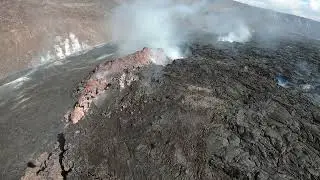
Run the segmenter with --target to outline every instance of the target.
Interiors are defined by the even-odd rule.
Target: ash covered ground
[[[153,65],[146,66],[130,72],[139,78],[121,91],[118,81],[112,82],[104,101],[93,107],[90,114],[77,124],[69,126],[59,135],[56,148],[44,158],[33,161],[35,167],[27,169],[25,178],[37,178],[100,179],[315,179],[319,178],[320,158],[320,114],[319,102],[313,98],[319,95],[319,82],[305,82],[310,78],[299,69],[299,62],[315,69],[307,72],[319,78],[319,42],[310,40],[297,41],[284,41],[276,46],[261,47],[254,41],[244,44],[221,43],[216,46],[195,43],[190,45],[192,54],[187,58],[174,61],[165,67]],[[302,84],[312,84],[312,89],[305,89],[294,86],[285,88],[277,84],[277,76],[281,73],[293,82],[298,81]],[[122,73],[115,76],[118,80]]]
[[[130,68],[111,68],[113,73],[108,75],[108,84],[93,95],[103,92],[102,98],[82,109],[87,109],[76,125],[65,121],[67,112],[76,108],[84,86],[101,64],[116,64],[122,49],[110,44],[96,48],[81,55],[53,62],[12,75],[0,81],[0,125],[1,135],[0,171],[2,179],[189,179],[318,179],[320,175],[320,43],[317,39],[319,35],[316,31],[318,23],[292,16],[277,14],[273,31],[279,30],[274,37],[271,32],[264,31],[265,26],[260,26],[255,18],[250,24],[257,29],[248,42],[234,43],[217,41],[220,37],[206,32],[188,35],[189,39],[180,49],[187,50],[186,57],[175,60],[165,66],[148,63]],[[254,12],[269,12],[261,9],[250,9]],[[301,23],[289,26],[292,21]],[[288,32],[292,28],[296,32]],[[308,29],[304,25],[313,27]]]

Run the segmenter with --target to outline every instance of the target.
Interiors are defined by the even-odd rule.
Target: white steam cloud
[[[114,9],[111,20],[112,32],[112,40],[120,44],[120,51],[124,54],[130,53],[144,47],[159,48],[163,48],[165,52],[171,59],[175,59],[183,57],[184,55],[179,46],[188,40],[190,32],[201,31],[206,31],[217,34],[221,36],[220,41],[239,42],[244,42],[249,40],[251,36],[251,32],[244,22],[239,19],[233,18],[226,21],[223,17],[206,13],[208,2],[204,0],[193,3],[185,4],[174,2],[170,0],[166,0],[159,2],[141,0],[137,0],[129,3],[125,3]],[[154,62],[154,63],[163,65],[166,62]]]
[[[178,32],[178,28],[173,16],[183,10],[176,6],[172,5],[170,1],[153,2],[149,1],[134,1],[136,2],[121,5],[120,7],[116,8],[113,14],[111,23],[112,25],[112,40],[120,43],[122,53],[129,53],[144,47],[159,48],[163,48],[165,52],[170,58],[175,59],[181,57],[182,55],[178,47],[182,37]],[[162,62],[154,62],[157,63],[162,64]]]
[[[202,34],[211,35],[205,42],[214,43],[217,41],[234,42],[244,43],[254,38],[260,38],[266,41],[276,41],[278,37],[282,37],[293,34],[297,34],[316,39],[320,38],[319,34],[320,26],[312,22],[286,15],[281,15],[273,11],[265,11],[255,8],[249,8],[249,7],[230,0],[198,0],[187,3],[181,3],[176,0],[150,1],[145,0],[133,0],[133,1],[121,4],[113,10],[110,23],[112,37],[112,41],[120,45],[120,53],[125,54],[131,53],[144,47],[158,48],[162,48],[171,59],[177,59],[185,56],[184,52],[179,48],[186,43],[193,40],[198,37],[191,35],[198,35]],[[312,15],[317,16],[317,14],[312,14],[318,12],[320,5],[319,0],[295,0],[291,1],[283,0],[278,1],[274,0],[266,0],[262,1],[250,0],[236,0],[238,1],[262,7],[273,7],[278,10],[287,8],[297,11],[304,10],[305,14],[308,7]],[[153,62],[162,65],[169,63],[167,62]]]
[[[244,42],[249,41],[251,37],[251,33],[247,26],[240,24],[239,27],[232,32],[230,32],[226,35],[224,36],[219,36],[218,39],[219,41],[236,42]]]

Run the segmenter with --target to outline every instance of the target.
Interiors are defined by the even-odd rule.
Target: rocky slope
[[[0,3],[0,9],[1,13],[0,18],[0,53],[1,55],[0,78],[6,77],[10,73],[18,71],[32,65],[32,63],[39,64],[41,57],[48,58],[49,50],[52,57],[57,59],[55,46],[61,46],[64,50],[66,38],[69,41],[68,44],[72,45],[70,33],[74,35],[80,43],[90,47],[110,40],[108,29],[105,16],[108,16],[111,8],[115,7],[119,2],[115,0],[102,1],[100,0],[76,0],[55,0],[51,1],[39,0],[27,0],[23,1],[17,0],[2,0]]]
[[[184,46],[191,49],[188,58],[175,61],[166,67],[151,65],[140,66],[132,61],[117,61],[117,47],[109,44],[101,46],[80,55],[50,62],[33,69],[28,69],[0,80],[0,179],[81,179],[118,179],[133,178],[138,179],[155,178],[172,179],[176,177],[183,179],[251,179],[255,178],[288,179],[319,179],[319,111],[320,93],[319,41],[310,39],[319,39],[319,23],[304,19],[236,4],[224,6],[208,6],[201,15],[213,16],[212,27],[233,26],[228,20],[237,17],[254,30],[252,40],[244,44],[215,42],[220,33],[213,35],[196,32],[187,36]],[[0,38],[5,39],[0,53],[2,57],[1,61],[6,61],[0,68],[0,74],[7,71],[6,67],[20,68],[19,62],[25,64],[26,57],[16,61],[8,60],[11,55],[25,56],[30,49],[47,48],[46,43],[38,43],[42,39],[51,41],[46,35],[65,33],[61,38],[63,43],[72,41],[69,32],[73,31],[81,44],[82,39],[100,40],[101,9],[113,6],[112,1],[105,1],[105,6],[93,1],[82,1],[78,3],[71,1],[29,1],[1,1],[0,11],[7,13],[6,18],[1,17],[0,21],[15,26],[1,26]],[[98,91],[80,94],[81,88],[96,70],[103,72],[103,67],[113,71],[111,76],[104,76],[109,84]],[[78,124],[65,123],[64,116],[67,111],[77,107],[80,97],[89,98],[90,104],[86,106],[82,105],[84,114]],[[201,25],[202,21],[195,21],[200,24],[184,23],[179,33],[191,33]],[[130,70],[120,66],[118,62],[129,62]],[[41,21],[36,21],[31,17],[39,17]],[[95,95],[104,97],[96,100]],[[19,17],[26,19],[19,23]],[[58,13],[61,18],[53,18]],[[25,11],[33,7],[33,11]]]
[[[105,100],[91,109],[89,114],[78,124],[69,126],[58,137],[58,142],[54,151],[45,156],[45,160],[31,161],[24,178],[46,178],[50,177],[74,179],[318,179],[320,175],[320,110],[319,103],[314,97],[319,95],[319,91],[301,89],[297,82],[301,85],[308,83],[312,85],[312,89],[319,88],[319,78],[311,83],[307,75],[303,76],[303,72],[319,77],[320,57],[319,42],[309,40],[297,41],[284,40],[276,46],[261,47],[254,41],[244,44],[230,44],[206,45],[192,44],[190,57],[176,61],[165,67],[147,66],[136,72],[138,79],[120,91],[119,81],[115,81],[106,92]],[[293,85],[286,88],[276,80],[279,73],[288,78]],[[296,65],[302,61],[312,69],[301,71]]]
[[[0,3],[0,54],[2,58],[0,60],[0,79],[14,72],[52,60],[61,58],[95,45],[112,41],[111,34],[112,25],[109,21],[112,14],[112,10],[125,2],[133,2],[125,0],[53,0],[49,1],[45,0],[2,0]],[[234,19],[242,21],[246,24],[253,26],[256,32],[286,34],[288,30],[296,33],[320,39],[319,30],[320,26],[316,23],[305,19],[292,16],[284,16],[281,14],[248,6],[240,3],[229,0],[215,0],[208,3],[202,10],[204,14],[198,14],[198,24],[193,24],[192,27],[201,26],[201,21],[207,18],[207,14],[211,19],[212,27],[227,27],[232,25]],[[175,0],[172,2],[189,3],[198,1],[192,0]],[[187,27],[181,27],[184,31]]]

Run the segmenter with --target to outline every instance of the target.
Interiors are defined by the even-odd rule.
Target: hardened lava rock
[[[81,113],[74,111],[80,118],[90,112],[85,121],[65,128],[64,132],[57,136],[57,146],[49,153],[42,155],[28,164],[24,178],[35,179],[112,179],[195,179],[203,180],[220,179],[226,180],[239,179],[259,180],[274,179],[308,179],[312,180],[320,178],[320,106],[309,97],[316,96],[318,92],[306,92],[294,87],[284,88],[278,84],[277,75],[281,74],[292,82],[305,80],[304,84],[317,85],[309,77],[319,78],[319,71],[315,67],[319,67],[320,49],[317,42],[285,41],[275,49],[258,47],[252,42],[245,44],[223,44],[219,48],[209,45],[194,44],[190,47],[191,55],[187,58],[176,60],[164,67],[146,65],[150,63],[150,57],[154,57],[147,48],[132,55],[99,65],[84,83],[91,91],[82,90],[79,99],[89,97],[90,103],[78,105]],[[304,59],[307,67],[312,67],[307,73],[296,66]],[[126,83],[126,78],[130,76],[128,71],[138,77],[133,84]],[[96,107],[92,105],[97,97],[100,101]],[[112,86],[101,83],[103,80]],[[108,87],[107,91],[100,87]]]
[[[143,48],[143,49],[127,56],[120,58],[112,60],[107,61],[97,66],[91,75],[86,81],[76,104],[74,108],[71,112],[67,114],[67,119],[75,124],[85,116],[88,112],[94,100],[96,100],[99,96],[105,92],[111,84],[112,79],[116,74],[120,74],[124,72],[130,72],[137,68],[145,66],[149,64],[153,61],[158,61],[156,60],[162,61],[167,59],[167,58],[162,49],[157,49]]]
[[[320,179],[320,138],[319,107],[311,101],[305,92],[292,88],[284,88],[278,85],[275,78],[278,72],[287,76],[285,69],[291,70],[292,81],[295,79],[294,72],[298,60],[287,62],[290,57],[297,57],[306,58],[311,67],[317,67],[319,63],[319,48],[315,49],[308,44],[303,44],[304,49],[300,48],[301,42],[293,43],[287,42],[276,49],[257,48],[251,44],[236,44],[233,49],[226,47],[222,50],[211,46],[195,45],[191,47],[192,56],[181,60],[176,60],[161,69],[161,73],[152,70],[153,67],[141,69],[138,80],[120,92],[116,87],[112,86],[108,89],[109,96],[101,107],[92,110],[92,115],[86,117],[87,121],[82,121],[81,125],[69,126],[66,132],[66,142],[70,144],[64,158],[73,162],[74,166],[68,175],[68,179],[205,179],[260,179]]]

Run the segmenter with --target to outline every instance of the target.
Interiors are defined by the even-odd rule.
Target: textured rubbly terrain
[[[22,179],[26,180],[43,179],[319,179],[320,165],[320,44],[319,23],[305,19],[241,5],[234,3],[229,6],[207,6],[200,15],[217,15],[212,27],[234,26],[226,20],[238,17],[245,21],[252,31],[252,37],[248,42],[238,43],[218,42],[220,35],[228,32],[218,32],[214,34],[201,26],[203,21],[190,21],[183,22],[179,33],[187,35],[180,48],[186,53],[183,59],[177,59],[165,66],[159,66],[152,63],[156,59],[148,59],[149,48],[141,49],[127,57],[120,53],[119,44],[105,44],[77,56],[61,57],[33,68],[16,73],[0,80],[0,179]],[[53,45],[64,46],[64,55],[74,51],[83,40],[94,44],[103,40],[105,29],[99,25],[104,22],[102,15],[108,14],[107,9],[123,1],[105,1],[101,4],[96,1],[43,1],[29,0],[27,1],[1,1],[1,13],[9,13],[1,18],[0,38],[4,40],[0,49],[1,59],[0,75],[25,67],[29,62],[28,57],[42,48],[44,52]],[[51,42],[56,35],[61,37],[55,42]],[[79,43],[71,44],[77,37]],[[157,50],[164,59],[163,51]],[[15,61],[13,57],[22,57]],[[145,25],[142,17],[141,25]],[[15,26],[7,26],[10,22]],[[6,67],[14,68],[7,71]],[[39,17],[37,22],[33,17]]]
[[[126,81],[130,81],[129,84],[130,86],[130,82],[134,81],[134,77],[128,77],[132,79],[128,79],[127,74],[130,76],[135,70],[148,65],[152,63],[152,59],[155,59],[163,61],[169,60],[161,49],[156,49],[144,48],[140,51],[138,51],[123,58],[118,58],[114,60],[109,60],[104,63],[100,64],[82,84],[77,90],[79,94],[78,100],[75,106],[71,111],[66,114],[66,120],[70,121],[74,124],[78,123],[89,111],[91,106],[98,101],[100,96],[104,94],[114,80],[116,75],[121,74],[121,76],[118,81],[121,89],[125,88]]]
[[[261,47],[255,41],[245,44],[218,44],[218,46],[190,44],[192,55],[186,59],[176,60],[166,67],[150,65],[135,72],[138,79],[120,91],[119,80],[112,83],[106,93],[105,100],[90,110],[90,114],[79,123],[68,127],[59,135],[56,149],[43,160],[29,162],[35,166],[27,168],[25,178],[46,178],[50,177],[74,179],[316,179],[320,177],[320,114],[319,102],[315,98],[319,92],[319,79],[312,80],[308,74],[319,78],[319,42],[308,40],[303,41],[293,40],[280,42],[277,46]],[[276,74],[284,74],[293,83],[299,80],[300,84],[312,84],[312,88],[307,89],[299,88],[299,85],[285,88],[277,85]],[[302,63],[307,67],[312,68],[307,71],[301,70],[297,64]]]

